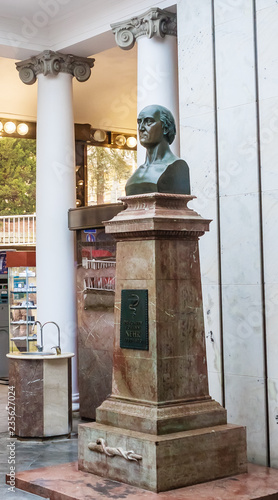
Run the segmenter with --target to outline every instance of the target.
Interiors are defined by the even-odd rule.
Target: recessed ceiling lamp
[[[16,125],[12,122],[6,122],[4,125],[4,131],[9,134],[10,134],[14,133],[16,129]]]
[[[124,146],[126,142],[126,137],[123,135],[117,135],[115,139],[115,143],[119,146]]]
[[[97,131],[96,129],[93,135],[93,139],[97,142],[104,142],[106,138],[106,132],[103,130],[98,129]]]
[[[17,131],[19,135],[26,135],[28,133],[29,129],[28,125],[24,123],[20,123],[17,127]]]
[[[3,125],[1,121],[0,124],[0,133],[3,129]]]
[[[79,186],[83,186],[84,184],[84,180],[80,179],[79,181],[78,179],[77,185]]]
[[[81,200],[79,199],[76,200],[76,205],[77,207],[81,205]]]
[[[128,137],[126,142],[128,147],[130,148],[134,148],[137,144],[137,139],[135,137],[131,136],[129,137]]]

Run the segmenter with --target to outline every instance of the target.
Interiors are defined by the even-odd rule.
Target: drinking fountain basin
[[[21,352],[21,355],[34,355],[43,356],[56,355],[56,353],[52,352],[46,352],[34,351],[32,352]]]

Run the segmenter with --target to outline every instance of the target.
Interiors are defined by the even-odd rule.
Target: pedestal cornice
[[[48,50],[46,50],[41,53],[26,60],[22,61],[16,63],[16,67],[19,72],[19,76],[23,83],[30,85],[35,83],[38,74],[43,74],[44,76],[51,75],[55,76],[61,72],[70,74],[76,77],[77,80],[81,82],[87,81],[91,74],[91,69],[94,65],[95,58],[85,58],[69,54],[65,54]]]
[[[132,48],[139,37],[146,36],[149,38],[156,36],[160,38],[164,38],[167,35],[177,36],[177,23],[176,14],[168,11],[157,8],[152,8],[140,16],[134,17],[128,20],[122,22],[111,24],[111,27],[115,36],[117,45],[124,50],[128,50]]]
[[[140,237],[149,238],[155,238],[168,237],[172,239],[197,238],[203,235],[209,228],[210,220],[203,218],[193,210],[187,207],[188,202],[195,198],[195,196],[163,193],[149,193],[119,198],[128,207],[109,221],[105,222],[106,232],[112,234],[118,240]]]

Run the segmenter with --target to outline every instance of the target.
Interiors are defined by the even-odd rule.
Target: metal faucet
[[[56,354],[59,355],[61,354],[60,332],[60,328],[56,322],[52,321],[47,321],[49,322],[44,323],[42,327],[42,330],[46,324],[53,324],[57,327],[58,333],[58,345],[56,346],[54,346],[50,349],[56,349]]]
[[[36,344],[35,347],[37,348],[38,352],[42,352],[43,350],[43,327],[40,321],[35,321],[32,327],[32,331],[34,331],[35,325],[39,324],[40,326],[40,337],[41,345]]]

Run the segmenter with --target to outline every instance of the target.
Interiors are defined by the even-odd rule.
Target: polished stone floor
[[[63,438],[59,438],[47,440],[16,440],[15,447],[16,472],[27,470],[36,469],[42,467],[76,461],[78,456],[77,447],[77,426],[80,421],[77,414],[74,414],[73,423],[73,431],[70,439]],[[10,472],[10,466],[8,463],[8,444],[14,441],[10,436],[8,432],[8,413],[6,409],[7,405],[8,386],[0,384],[0,499],[15,500],[31,500],[40,499],[43,497],[17,490],[14,492],[9,491],[5,481],[6,474]]]

